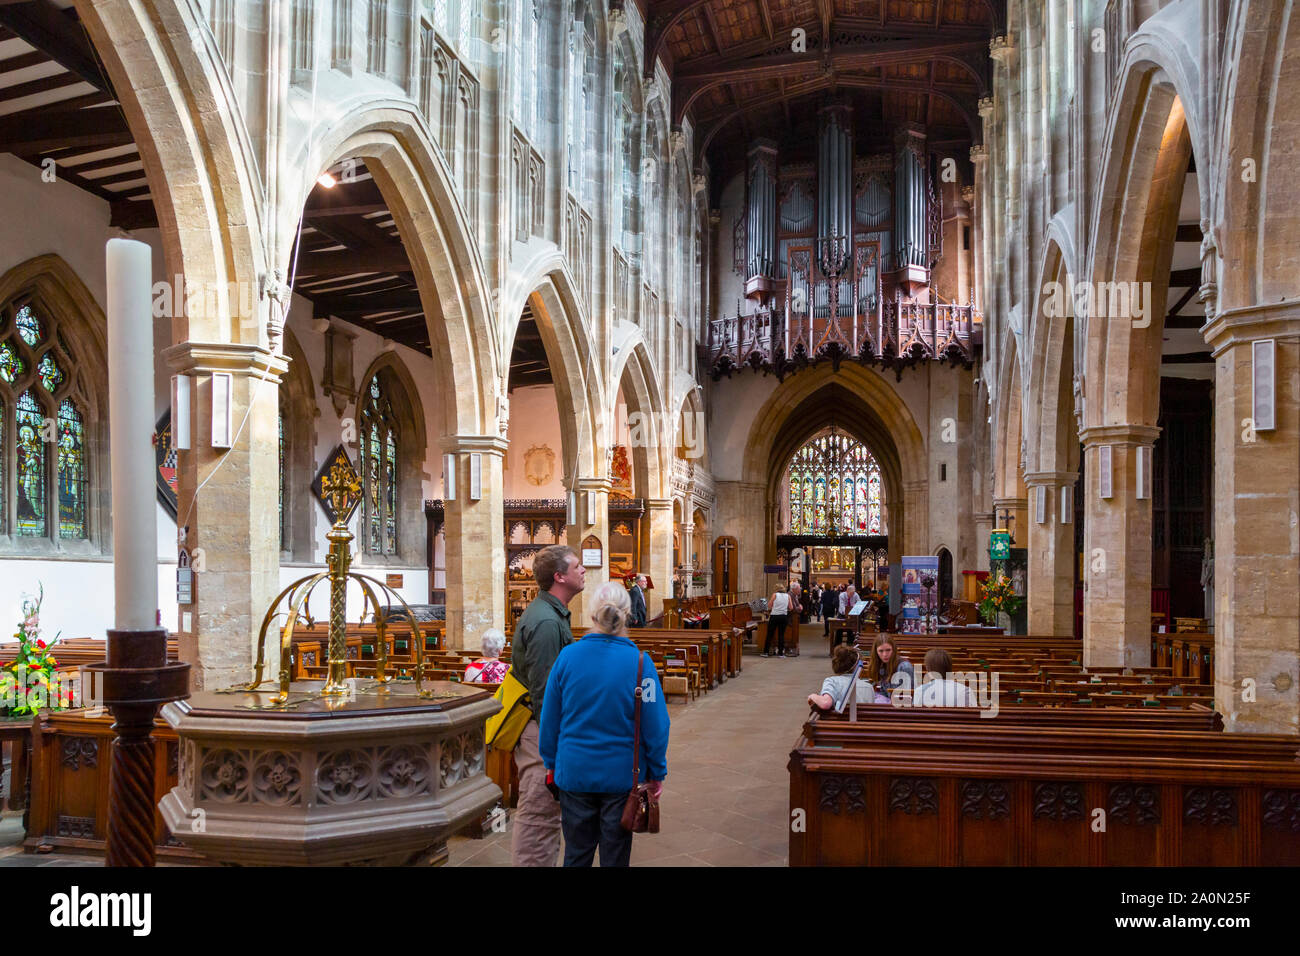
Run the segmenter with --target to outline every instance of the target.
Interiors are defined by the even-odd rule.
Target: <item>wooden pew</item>
[[[790,808],[804,810],[806,827],[790,836],[790,865],[1295,865],[1300,863],[1300,831],[1293,822],[1300,800],[1299,742],[1295,736],[1227,734],[1186,724],[1211,719],[1206,713],[1023,708],[1002,711],[996,720],[981,719],[975,710],[872,707],[857,721],[809,719],[790,757]],[[1105,815],[1105,830],[1092,826],[1100,809]]]
[[[83,710],[42,713],[33,728],[31,802],[23,846],[28,852],[56,848],[103,854],[105,848],[113,717],[106,712],[100,717],[88,718]],[[179,748],[175,731],[160,717],[155,720],[153,736],[155,771],[152,796],[155,805],[177,784]],[[155,809],[154,839],[159,859],[198,860],[203,859],[174,839]]]

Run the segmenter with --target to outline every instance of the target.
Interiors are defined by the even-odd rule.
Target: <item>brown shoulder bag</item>
[[[633,833],[659,833],[659,799],[651,793],[649,784],[639,782],[640,735],[642,696],[642,679],[645,654],[639,651],[634,708],[634,754],[632,786],[627,798],[621,819],[622,828]]]

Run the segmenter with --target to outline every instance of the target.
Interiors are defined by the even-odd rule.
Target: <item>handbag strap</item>
[[[632,787],[635,789],[639,782],[640,723],[641,719],[642,689],[642,679],[644,663],[644,654],[638,650],[638,662],[635,695],[634,700],[634,759]]]

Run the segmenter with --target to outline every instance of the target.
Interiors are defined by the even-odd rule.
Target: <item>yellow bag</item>
[[[508,672],[494,696],[501,705],[501,709],[486,721],[486,743],[500,751],[514,751],[523,732],[532,715],[527,688],[514,676],[513,672]]]

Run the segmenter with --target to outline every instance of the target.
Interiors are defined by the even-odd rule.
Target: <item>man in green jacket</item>
[[[519,781],[519,793],[512,842],[512,861],[515,866],[557,866],[561,839],[561,820],[558,800],[546,786],[546,772],[539,753],[539,719],[542,712],[543,697],[550,672],[561,650],[573,641],[567,604],[585,587],[585,569],[574,550],[566,546],[553,546],[542,549],[534,558],[533,571],[541,591],[516,622],[511,655],[512,673],[528,690],[533,718],[529,721],[514,752]]]

